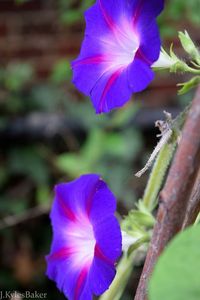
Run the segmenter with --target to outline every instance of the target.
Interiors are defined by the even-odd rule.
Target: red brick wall
[[[81,30],[81,26],[77,26],[71,27],[62,25],[59,21],[59,14],[57,4],[57,0],[32,0],[22,5],[16,5],[14,0],[0,0],[0,65],[4,65],[14,60],[26,62],[30,62],[35,66],[39,76],[43,77],[48,74],[51,69],[53,64],[60,58],[73,57],[77,52],[79,47],[82,34]]]

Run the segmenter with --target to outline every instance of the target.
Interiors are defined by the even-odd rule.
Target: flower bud
[[[187,32],[187,31],[183,32],[179,32],[179,38],[183,48],[190,56],[193,59],[199,64],[200,64],[200,54],[197,48]]]

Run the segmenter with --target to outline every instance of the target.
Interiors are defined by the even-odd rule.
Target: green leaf
[[[41,155],[39,150],[37,148],[31,147],[18,147],[14,148],[10,151],[8,159],[8,163],[9,171],[14,174],[26,175],[30,178],[37,184],[47,184],[48,182],[49,177],[48,172],[49,172],[48,167],[45,161]]]
[[[152,300],[199,300],[200,298],[200,225],[194,226],[177,235],[167,247],[166,249],[159,259],[154,271],[151,279],[149,285],[149,299]]]
[[[71,153],[67,153],[58,156],[55,163],[60,170],[67,173],[70,177],[74,178],[79,176],[84,173],[88,173],[92,171],[91,170],[89,163],[76,154]]]
[[[140,102],[129,102],[128,104],[121,109],[120,110],[116,110],[112,115],[111,121],[110,119],[109,122],[109,127],[120,128],[121,128],[129,123],[131,119],[133,119],[136,114],[139,110],[141,105]]]
[[[194,77],[190,80],[186,82],[178,84],[176,85],[180,87],[181,87],[178,92],[179,95],[181,95],[185,94],[191,90],[192,89],[196,87],[200,82],[200,76],[196,76]]]
[[[44,205],[49,204],[50,201],[52,197],[51,196],[50,190],[48,185],[40,185],[37,187],[36,194],[36,199],[38,203],[39,204]]]
[[[23,212],[27,209],[28,205],[28,203],[26,200],[26,199],[15,196],[15,199],[12,195],[12,197],[10,197],[6,195],[1,195],[0,208],[0,210],[1,214],[5,215],[12,214],[19,214]]]
[[[98,128],[93,128],[89,133],[89,135],[81,151],[81,153],[84,158],[85,159],[91,163],[96,162],[100,157],[104,151],[105,147],[105,140],[106,136],[103,130],[102,130]]]
[[[51,80],[55,83],[61,83],[71,79],[71,67],[69,61],[65,59],[61,59],[63,60],[59,60],[53,67],[52,73],[51,76]]]
[[[13,64],[9,64],[6,69],[5,78],[5,87],[12,91],[18,91],[22,88],[33,78],[34,72],[32,67],[30,64],[22,63],[17,63]]]
[[[71,9],[71,10],[66,11],[63,13],[62,13],[60,18],[62,23],[66,24],[70,24],[68,25],[78,22],[81,18],[82,20],[82,12],[79,10],[75,9]]]

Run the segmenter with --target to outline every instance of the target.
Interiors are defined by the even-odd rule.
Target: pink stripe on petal
[[[135,25],[136,24],[138,19],[141,12],[142,7],[143,3],[143,0],[140,0],[134,13],[133,18],[133,24]]]
[[[106,56],[102,55],[98,55],[100,56],[96,56],[87,58],[77,61],[76,60],[73,64],[74,67],[81,65],[90,64],[96,64],[100,63],[99,64],[103,62],[107,61]]]
[[[124,67],[122,68],[121,68],[114,72],[110,77],[107,82],[101,97],[99,107],[99,112],[101,113],[103,112],[103,108],[105,103],[105,99],[108,92],[121,73],[123,71]]]
[[[88,273],[88,266],[85,266],[81,271],[78,277],[77,283],[75,289],[74,300],[78,300],[81,292],[81,290],[83,287],[83,285]]]
[[[115,25],[113,21],[108,15],[106,12],[106,10],[104,8],[101,0],[99,0],[99,5],[103,15],[107,24],[112,31],[116,30],[115,29]]]
[[[59,196],[58,197],[58,202],[60,205],[62,209],[62,210],[67,218],[71,221],[74,222],[76,221],[76,217],[72,210],[67,206],[63,199]]]
[[[153,62],[148,59],[143,53],[141,49],[139,48],[136,54],[136,58],[137,57],[141,59],[147,63],[147,64],[151,65]]]
[[[68,258],[72,253],[73,255],[74,250],[73,252],[72,248],[61,248],[61,249],[55,252],[48,256],[48,259],[51,260],[56,260]]]
[[[117,24],[113,22],[112,18],[108,15],[104,7],[103,6],[102,2],[103,1],[99,0],[99,5],[104,18],[107,24],[110,29],[114,34],[118,41],[117,32],[122,34],[123,36],[127,37],[125,33],[125,31],[124,33],[118,25],[117,27]]]
[[[105,261],[107,264],[112,265],[115,263],[110,259],[104,255],[104,254],[100,248],[98,244],[96,244],[95,247],[95,256],[100,259]]]

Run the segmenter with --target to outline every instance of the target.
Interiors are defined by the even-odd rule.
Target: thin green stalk
[[[168,167],[172,159],[176,144],[176,141],[172,141],[171,143],[168,143],[163,146],[160,151],[154,164],[153,169],[150,175],[148,183],[144,193],[143,202],[149,211],[153,210],[156,204],[158,194],[160,190],[165,175]]]
[[[172,122],[171,126],[172,128],[172,135],[170,139],[161,149],[154,164],[152,171],[150,175],[148,183],[144,193],[143,200],[144,205],[145,205],[150,212],[153,210],[157,203],[157,200],[158,194],[162,185],[165,174],[173,156],[176,146],[179,133],[185,121],[187,115],[191,106],[191,104],[189,104]]]
[[[163,181],[165,174],[173,156],[175,149],[177,141],[177,133],[182,126],[184,122],[186,116],[189,109],[189,105],[172,123],[172,134],[168,142],[163,145],[157,157],[146,188],[143,199],[143,203],[150,212],[152,211],[156,204],[157,197]],[[110,287],[108,291],[103,294],[100,298],[100,300],[119,300],[121,297],[124,291],[134,266],[134,259],[139,250],[138,248],[129,255],[125,252],[122,257],[117,267],[117,272],[115,278]],[[149,240],[149,235],[145,235],[139,242],[137,248]]]
[[[117,267],[117,271],[116,276],[110,287],[107,292],[104,293],[100,298],[100,300],[119,300],[121,297],[126,286],[132,271],[133,267],[133,263],[135,255],[135,252],[128,256],[127,253],[124,253]]]

